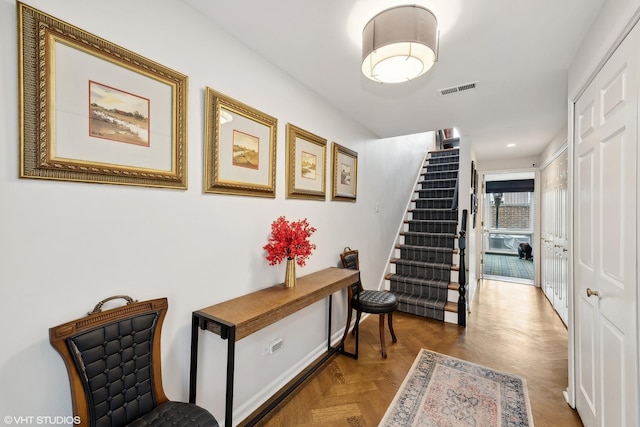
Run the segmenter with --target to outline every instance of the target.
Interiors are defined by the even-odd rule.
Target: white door
[[[637,328],[637,254],[636,249],[637,229],[636,218],[637,170],[638,70],[639,28],[636,28],[620,46],[575,105],[574,180],[574,219],[575,253],[574,257],[575,345],[576,358],[575,371],[577,409],[585,426],[637,427],[638,383]]]
[[[545,294],[566,325],[568,324],[568,259],[567,255],[568,247],[567,213],[568,161],[568,154],[566,148],[552,163],[542,170],[542,183],[541,188],[542,192],[541,227],[541,278],[542,288]]]

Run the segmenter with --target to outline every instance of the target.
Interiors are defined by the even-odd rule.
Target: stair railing
[[[459,232],[458,247],[459,245],[459,258],[460,260],[458,280],[459,286],[458,311],[458,324],[462,326],[466,326],[466,272],[465,259],[466,241],[467,219],[468,212],[465,208],[462,212],[461,224],[461,228]]]

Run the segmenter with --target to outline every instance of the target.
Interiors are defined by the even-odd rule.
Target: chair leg
[[[352,310],[350,306],[348,309],[347,319],[344,333],[342,339],[342,343],[344,343],[346,339],[347,335],[349,331],[350,326],[352,317]],[[354,334],[355,332],[355,327],[354,329]]]
[[[357,310],[357,312],[355,324],[353,331],[352,329],[352,334],[355,334],[356,330],[356,329],[359,325],[361,317],[361,311]]]
[[[397,339],[393,328],[392,319],[393,312],[389,312],[388,315],[388,324],[389,328],[392,338],[392,342],[395,343],[397,342]]]
[[[379,316],[379,333],[380,337],[381,349],[382,356],[383,358],[387,358],[385,342],[384,331],[385,314],[381,313]]]

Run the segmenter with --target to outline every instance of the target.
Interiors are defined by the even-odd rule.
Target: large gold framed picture
[[[332,200],[337,201],[348,201],[355,202],[357,194],[357,153],[354,151],[334,142],[333,145],[333,157],[332,162],[333,166],[332,185]]]
[[[20,177],[183,189],[187,189],[187,90],[188,80],[186,76],[21,3],[18,3],[18,18],[20,98]]]
[[[320,137],[291,124],[287,124],[287,156],[286,160],[287,174],[287,198],[326,200],[326,140]]]
[[[205,106],[205,165],[204,192],[211,193],[242,195],[274,198],[276,177],[276,145],[277,119],[271,116],[207,87]]]

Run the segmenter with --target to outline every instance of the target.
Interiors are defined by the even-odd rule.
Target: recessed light
[[[509,143],[511,144],[507,144],[506,147],[514,147],[517,145],[514,143]]]

